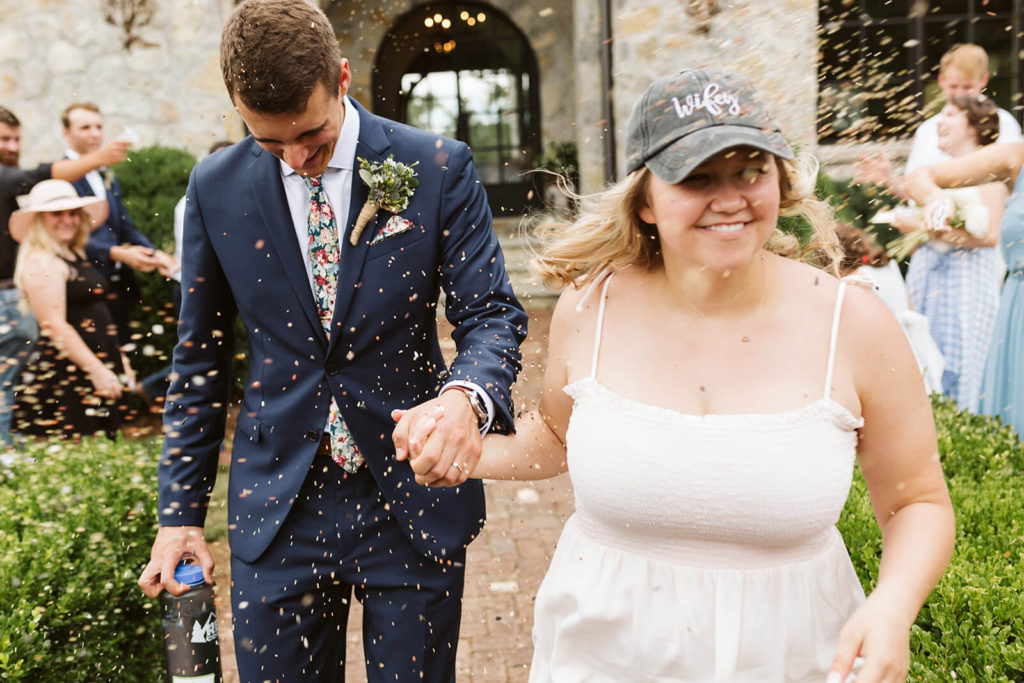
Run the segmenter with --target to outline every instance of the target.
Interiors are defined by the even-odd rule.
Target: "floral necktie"
[[[308,247],[319,316],[329,342],[331,333],[330,327],[337,295],[340,254],[337,225],[334,214],[323,186],[322,176],[305,177],[304,181],[310,193],[308,219]],[[332,395],[329,410],[329,429],[332,459],[347,472],[354,473],[363,464],[364,460],[340,413],[338,405]]]

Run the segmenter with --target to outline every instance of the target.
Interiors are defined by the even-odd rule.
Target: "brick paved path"
[[[573,509],[573,497],[568,475],[540,482],[485,482],[488,519],[481,536],[470,545],[467,555],[467,573],[457,665],[459,683],[514,683],[527,680],[532,651],[531,636],[534,598],[565,520]],[[529,338],[522,348],[524,368],[514,392],[517,410],[532,408],[539,397],[543,373],[550,310],[541,306],[530,313]],[[212,547],[217,567],[217,605],[225,683],[237,683],[230,626],[229,575],[228,549],[225,543],[216,543]],[[346,672],[347,683],[364,683],[366,679],[362,661],[361,606],[354,601],[349,617],[347,650],[350,663]]]

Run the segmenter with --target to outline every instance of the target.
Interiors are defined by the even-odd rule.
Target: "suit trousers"
[[[348,476],[326,455],[318,454],[285,522],[267,551],[251,564],[232,557],[233,628],[239,675],[243,683],[296,681],[345,682],[346,628],[352,594],[363,604],[364,658],[370,683],[417,681],[448,683],[455,681],[455,662],[461,616],[465,551],[442,564],[418,554],[391,513],[368,467]]]

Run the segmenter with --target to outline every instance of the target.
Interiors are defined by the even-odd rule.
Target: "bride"
[[[797,161],[746,78],[724,69],[702,69],[658,80],[644,94],[628,123],[626,178],[592,200],[575,224],[548,232],[537,267],[552,282],[565,286],[553,316],[544,389],[539,408],[519,419],[515,436],[488,435],[479,461],[442,466],[430,434],[445,415],[396,413],[396,456],[409,462],[421,484],[442,486],[476,478],[541,479],[569,471],[577,500],[536,600],[531,681],[844,681],[854,669],[859,683],[906,680],[910,629],[924,600],[945,569],[954,541],[954,519],[938,458],[930,407],[915,360],[897,322],[874,294],[834,278],[835,239],[829,216],[812,197],[813,175]],[[857,457],[884,537],[878,583],[866,599],[835,524],[847,496]],[[818,269],[788,257],[795,245],[775,227],[780,211],[808,213],[818,233]]]

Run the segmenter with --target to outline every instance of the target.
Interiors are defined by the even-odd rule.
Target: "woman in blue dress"
[[[980,412],[1000,416],[1004,422],[1012,425],[1020,432],[1024,424],[1024,182],[1021,178],[1024,161],[1024,143],[1015,142],[993,145],[954,160],[916,171],[906,178],[906,187],[911,197],[925,205],[925,216],[933,216],[936,208],[944,206],[948,211],[950,200],[940,188],[967,186],[994,181],[1000,182],[1013,189],[1003,213],[1000,231],[1001,252],[1008,268],[1008,277],[1003,288],[996,325],[985,368],[979,406]]]
[[[955,400],[962,409],[977,410],[984,367],[998,308],[1001,266],[996,249],[1002,206],[1006,196],[1006,188],[998,183],[982,183],[977,189],[989,212],[989,229],[984,236],[974,237],[961,230],[933,231],[929,240],[913,254],[907,276],[907,287],[913,308],[927,317],[930,331],[943,356],[945,363],[941,391]],[[938,126],[940,148],[959,162],[964,156],[996,140],[999,128],[998,109],[991,99],[981,96],[953,97],[943,111]],[[905,217],[894,226],[907,233],[923,226],[919,220]]]

